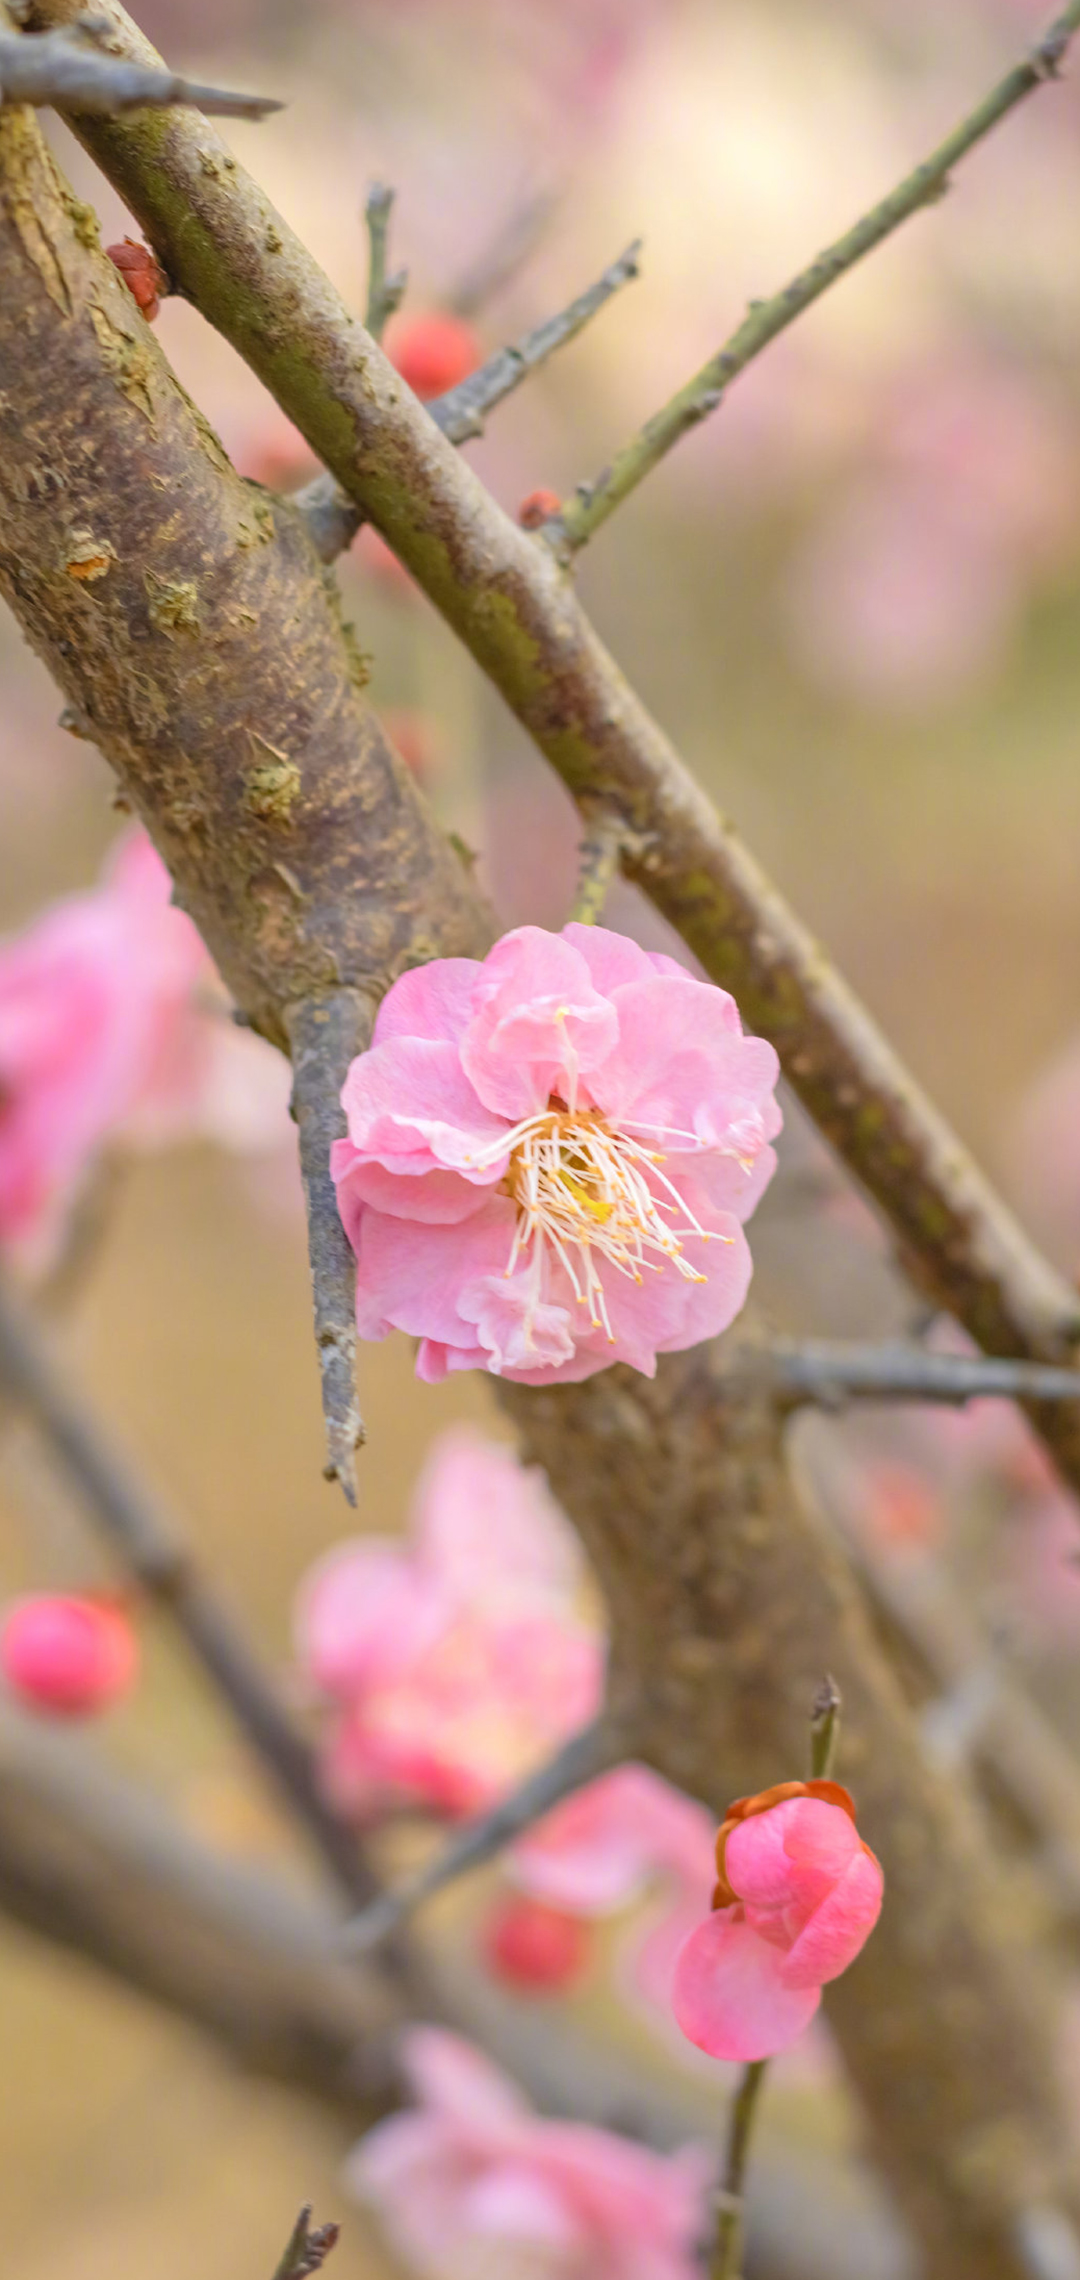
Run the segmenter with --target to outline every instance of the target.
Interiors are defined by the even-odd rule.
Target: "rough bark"
[[[838,1681],[845,1705],[839,1774],[855,1790],[861,1830],[884,1863],[887,1898],[881,1922],[856,1965],[828,1993],[829,2016],[870,2121],[876,2156],[927,2251],[934,2280],[1023,2280],[1014,2222],[1026,2206],[1075,2196],[1074,2154],[1055,2072],[1045,1990],[1009,1916],[1000,1874],[962,1794],[930,1768],[841,1554],[798,1504],[784,1459],[782,1429],[766,1396],[726,1391],[713,1350],[662,1359],[652,1384],[620,1366],[583,1385],[541,1392],[504,1386],[501,1400],[580,1531],[608,1600],[615,1680],[637,1695],[642,1752],[662,1774],[723,1812],[734,1767],[743,1793],[804,1773],[810,1703],[826,1671]]]

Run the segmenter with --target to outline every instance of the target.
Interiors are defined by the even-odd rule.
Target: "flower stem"
[[[730,2110],[722,2180],[718,2195],[718,2224],[709,2270],[711,2280],[739,2280],[745,2225],[744,2183],[750,2136],[768,2060],[750,2062],[743,2068]],[[832,1774],[839,1740],[841,1696],[835,1680],[826,1675],[811,1706],[810,1778],[823,1780]]]

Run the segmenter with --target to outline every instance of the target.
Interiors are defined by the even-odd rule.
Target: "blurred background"
[[[702,780],[831,951],[918,1074],[1070,1275],[1080,1255],[1080,227],[1080,72],[1025,107],[959,173],[954,188],[773,346],[588,549],[580,586],[600,630]],[[462,311],[483,355],[561,307],[640,233],[643,277],[496,414],[470,455],[509,512],[538,487],[569,493],[720,343],[753,298],[768,294],[907,170],[1024,47],[1043,11],[1019,0],[514,0],[146,0],[140,20],[178,69],[289,98],[282,115],[231,139],[355,306],[365,294],[364,189],[373,176],[397,187],[391,258],[410,268],[409,311]],[[348,1518],[324,1485],[302,1221],[286,1129],[260,1152],[195,1145],[130,1156],[109,1186],[102,1237],[64,1300],[58,1335],[82,1381],[172,1505],[290,1684],[290,1612],[299,1578]],[[342,2215],[342,2129],[294,2096],[248,2082],[183,2026],[0,1922],[0,2200],[23,2280],[256,2280],[269,2275],[299,2201]],[[1035,1691],[1055,1735],[1080,1735],[1080,1690],[1071,1678],[1080,1600],[1053,1490],[991,1423],[960,1452],[919,1427],[861,1427],[826,1454],[852,1533],[879,1561],[929,1559]],[[406,577],[363,535],[339,573],[381,708],[445,821],[474,849],[504,919],[559,924],[573,889],[576,827],[568,800]],[[51,899],[90,884],[121,825],[96,751],[58,728],[58,696],[8,621],[0,622],[0,926],[14,932]],[[245,1862],[291,1862],[288,1832],[199,1679],[151,1622],[143,1688],[110,1723],[106,1747],[155,1786],[192,1830]],[[752,1235],[769,1309],[808,1331],[876,1333],[912,1314],[874,1235],[792,1113],[780,1180]],[[362,1353],[364,1526],[400,1528],[424,1449],[462,1416],[500,1432],[480,1380],[418,1387],[405,1341]],[[287,490],[314,472],[303,443],[224,343],[186,306],[167,300],[157,323],[162,346],[244,474]],[[109,1571],[29,1430],[8,1420],[0,1444],[0,1592],[101,1582]],[[824,2046],[778,2090],[772,2118],[781,2186],[858,2141]],[[604,2033],[698,2122],[715,2090],[658,2038],[624,2025],[599,1969],[570,2003],[569,2034]],[[137,231],[68,136],[49,126],[57,151],[112,240]],[[755,2269],[793,2272],[817,2269],[797,2194]],[[364,2216],[354,2211],[331,2270],[342,2280],[390,2269]],[[906,2267],[854,2164],[840,2187],[877,2239],[875,2272]],[[434,1917],[469,1966],[473,1892]],[[659,946],[658,921],[621,888],[610,917]],[[1070,1943],[1032,1901],[1065,1989]],[[553,2011],[539,2003],[514,2032],[551,2038]]]

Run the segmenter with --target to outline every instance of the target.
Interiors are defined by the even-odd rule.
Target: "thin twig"
[[[771,298],[752,303],[745,318],[721,348],[619,452],[595,482],[582,485],[564,508],[560,524],[549,526],[552,543],[566,555],[582,547],[685,433],[719,406],[729,385],[762,350],[826,291],[911,216],[944,194],[953,168],[1024,99],[1055,76],[1072,37],[1080,27],[1080,0],[1070,0],[1025,59],[1002,78],[978,106],[900,184]]]
[[[497,1856],[510,1842],[573,1793],[620,1761],[627,1753],[626,1736],[603,1716],[576,1736],[547,1763],[491,1811],[465,1827],[425,1865],[393,1889],[379,1896],[343,1929],[340,1942],[350,1953],[368,1953],[382,1943],[425,1901],[447,1885]]]
[[[356,1329],[355,1320],[356,1262],[343,1228],[329,1167],[332,1142],[346,1130],[339,1096],[350,1061],[369,1043],[375,1008],[359,991],[339,990],[289,1006],[285,1015],[293,1066],[293,1114],[298,1128],[301,1172],[306,1206],[316,1339],[320,1367],[326,1440],[325,1478],[339,1481],[349,1505],[356,1505],[355,1454],[365,1437],[355,1386]]]
[[[365,203],[365,216],[369,246],[369,265],[365,320],[365,327],[375,340],[380,340],[387,321],[400,305],[407,287],[408,273],[404,268],[388,276],[386,266],[390,217],[395,197],[394,188],[374,181],[369,188]]]
[[[277,99],[245,95],[190,82],[178,75],[103,53],[85,39],[60,31],[24,35],[0,33],[0,106],[23,104],[77,109],[83,115],[112,115],[135,108],[193,106],[207,113],[258,120],[283,108]]]
[[[836,1407],[852,1397],[882,1402],[912,1402],[955,1405],[986,1397],[1062,1402],[1080,1400],[1080,1370],[1018,1359],[936,1353],[900,1342],[867,1343],[820,1340],[776,1340],[766,1346],[737,1350],[728,1365],[733,1376],[770,1384],[791,1407],[809,1404]]]
[[[0,1384],[28,1410],[101,1530],[145,1593],[165,1610],[212,1681],[276,1785],[314,1841],[343,1891],[355,1902],[367,1903],[374,1884],[350,1832],[322,1801],[310,1751],[297,1733],[237,1622],[206,1582],[176,1529],[145,1493],[86,1405],[71,1390],[52,1363],[29,1314],[8,1289],[0,1285]]]
[[[320,2270],[340,2237],[340,2225],[331,2223],[311,2229],[312,2204],[305,2204],[299,2214],[283,2256],[276,2269],[272,2280],[306,2280]]]
[[[811,1710],[811,1734],[810,1767],[811,1779],[826,1779],[832,1775],[839,1742],[840,1719],[842,1707],[840,1691],[835,1680],[827,1673],[815,1697]]]
[[[559,312],[523,336],[519,342],[499,349],[459,385],[427,404],[426,411],[450,442],[459,445],[482,435],[486,416],[511,394],[557,350],[573,340],[619,290],[637,277],[641,240],[637,240],[605,270],[600,278]],[[367,517],[330,474],[318,476],[295,495],[293,503],[302,516],[321,560],[334,561],[350,544]]]

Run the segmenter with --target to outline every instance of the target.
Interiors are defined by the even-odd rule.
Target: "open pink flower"
[[[403,1799],[451,1817],[483,1809],[596,1711],[602,1683],[603,1642],[574,1610],[580,1569],[572,1534],[538,1474],[519,1467],[511,1452],[461,1427],[441,1437],[420,1483],[412,1544],[372,1536],[339,1546],[316,1567],[302,1591],[297,1618],[298,1654],[307,1677],[335,1707],[321,1766],[327,1792],[356,1818],[366,1818]]]
[[[571,924],[558,936],[528,925],[504,937],[484,961],[441,960],[401,977],[382,1002],[372,1050],[352,1063],[343,1092],[349,1136],[335,1145],[332,1162],[343,1220],[358,1257],[358,1326],[363,1337],[380,1338],[396,1327],[420,1338],[417,1374],[430,1381],[475,1366],[533,1385],[581,1380],[619,1358],[652,1376],[658,1352],[682,1349],[726,1329],[744,1301],[752,1264],[742,1227],[772,1172],[777,1059],[768,1043],[744,1036],[733,999],[609,930]]]
[[[688,2039],[714,2057],[745,2063],[772,2056],[794,2043],[819,2007],[822,1986],[841,1974],[860,1952],[881,1911],[883,1881],[879,1863],[858,1835],[848,1792],[831,1781],[784,1784],[733,1804],[717,1838],[718,1881],[712,1914],[689,1936],[675,1964],[674,2017]]]
[[[353,2190],[379,2211],[395,2248],[426,2280],[539,2280],[696,2280],[695,2242],[704,2232],[709,2160],[694,2148],[666,2158],[596,2128],[547,2120],[534,2114],[510,2080],[468,2043],[439,2029],[418,2027],[403,2036],[404,2065],[419,2100],[417,2111],[382,2122],[357,2146],[346,2173]]]
[[[583,1919],[598,1919],[630,1908],[659,1887],[661,1898],[644,1934],[628,1951],[628,1974],[632,1987],[651,2004],[666,2011],[670,2008],[674,1962],[688,1932],[699,1920],[715,1882],[713,1826],[705,1809],[644,1766],[632,1763],[617,1767],[586,1786],[544,1818],[511,1848],[507,1864],[514,1882],[534,1900]]]
[[[209,1013],[204,998],[214,983],[213,967],[193,923],[172,905],[169,875],[143,831],[132,831],[120,842],[98,886],[60,901],[0,949],[0,1246],[15,1249],[33,1267],[48,1262],[78,1188],[101,1149],[115,1141],[144,1148],[200,1130],[228,1139],[252,1137],[243,1112],[254,1082],[259,1124],[279,1132],[287,1082],[270,1047],[238,1033],[225,1016]]]

